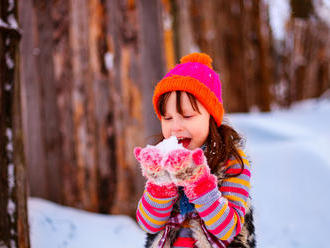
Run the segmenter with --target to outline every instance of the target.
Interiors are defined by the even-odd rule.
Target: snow
[[[12,14],[10,14],[7,18],[9,26],[13,29],[18,29],[18,24],[14,15]]]
[[[105,215],[88,212],[58,205],[42,199],[34,198],[29,198],[29,215],[30,229],[31,247],[34,248],[73,248],[94,247],[101,248],[118,247],[122,248],[137,247],[143,247],[144,241],[144,234],[135,223],[132,219],[126,216],[118,215]]]
[[[314,1],[314,5],[316,12],[316,13],[329,27],[330,25],[330,0],[316,0]]]
[[[12,89],[12,85],[8,83],[5,83],[5,89],[6,91],[10,91]]]
[[[330,201],[330,195],[328,191],[330,187],[330,163],[329,159],[330,145],[330,100],[323,99],[305,101],[295,105],[290,110],[278,110],[268,113],[232,114],[227,116],[230,122],[246,139],[246,151],[252,162],[252,187],[251,192],[255,215],[255,219],[258,247],[265,248],[277,248],[281,247],[290,248],[308,248],[313,247],[324,248],[328,247],[327,237],[329,233],[330,219],[328,212]],[[29,214],[32,248],[57,247],[83,248],[88,247],[143,247],[144,239],[144,234],[134,221],[128,217],[96,214],[61,206],[47,201],[34,198],[29,198]]]
[[[0,27],[8,28],[8,24],[6,23],[0,18]]]
[[[113,53],[107,52],[106,52],[104,56],[105,65],[108,70],[111,70],[113,68],[114,62],[114,57]]]
[[[232,123],[246,138],[247,152],[251,157],[254,170],[253,174],[252,189],[253,203],[255,210],[257,237],[259,247],[328,247],[326,238],[329,233],[330,218],[327,211],[330,203],[330,195],[327,191],[330,187],[330,163],[329,159],[330,145],[330,100],[308,100],[294,106],[288,111],[279,110],[266,114],[237,114],[229,116]]]
[[[8,181],[9,193],[11,194],[13,189],[15,185],[15,180],[14,169],[14,165],[13,163],[9,163],[8,168]]]
[[[13,69],[15,64],[14,63],[14,62],[11,58],[9,54],[9,53],[8,51],[5,55],[7,67],[10,69]]]
[[[13,146],[12,142],[10,142],[6,145],[8,146],[6,147],[8,152],[13,152]]]
[[[285,37],[285,28],[286,22],[290,16],[291,11],[290,7],[289,0],[265,0],[265,1],[269,6],[270,24],[275,38],[279,40],[283,40]]]
[[[11,244],[10,248],[16,248],[16,244],[15,240],[11,240],[10,243]]]
[[[8,12],[9,12],[13,10],[14,8],[14,0],[9,0],[8,3],[8,10],[7,8]]]
[[[270,23],[275,39],[280,40],[284,40],[286,35],[285,27],[287,21],[290,17],[291,9],[289,0],[264,0],[269,5],[269,9]],[[314,0],[313,2],[316,13],[322,20],[330,26],[330,0]]]
[[[9,141],[10,140],[11,142],[13,135],[12,134],[12,130],[10,128],[6,128],[6,135]]]
[[[14,222],[15,221],[14,214],[16,210],[16,206],[14,202],[13,203],[12,199],[10,199],[8,200],[7,209],[7,213],[9,214],[11,222]]]
[[[10,14],[7,18],[8,24],[0,18],[0,27],[14,29],[18,30],[18,24],[16,20],[14,15],[12,14]]]
[[[185,149],[182,144],[179,144],[176,136],[171,136],[170,138],[166,139],[159,143],[155,146],[149,145],[146,146],[149,147],[155,147],[159,149],[163,155],[165,155],[169,152],[176,149]]]
[[[163,24],[164,30],[170,30],[172,29],[173,21],[173,20],[170,14],[168,13],[163,13]]]

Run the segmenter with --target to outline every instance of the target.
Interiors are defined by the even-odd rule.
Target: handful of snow
[[[161,152],[164,157],[165,155],[173,150],[180,149],[185,149],[182,144],[179,144],[176,136],[171,136],[170,138],[166,139],[165,139],[161,142],[156,145],[157,146],[148,145],[145,147],[154,147],[158,148]]]

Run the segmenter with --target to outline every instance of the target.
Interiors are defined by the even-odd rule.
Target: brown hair
[[[233,156],[239,163],[241,167],[241,171],[236,174],[232,174],[226,177],[235,177],[239,175],[243,172],[244,168],[243,160],[239,152],[239,147],[242,147],[243,143],[243,139],[233,128],[226,124],[222,124],[218,127],[212,115],[210,117],[209,134],[206,141],[206,149],[205,154],[207,161],[212,173],[215,173],[219,167],[225,166],[228,160]],[[164,116],[166,111],[165,107],[169,97],[172,92],[167,92],[160,96],[159,100],[157,103],[157,107],[161,115]],[[188,92],[186,92],[192,107],[196,111],[200,113],[195,96]],[[181,104],[181,91],[176,91],[176,107],[179,114],[183,115]],[[160,140],[165,138],[160,134]]]

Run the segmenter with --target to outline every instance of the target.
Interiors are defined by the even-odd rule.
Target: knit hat
[[[222,122],[224,112],[221,94],[221,82],[217,73],[213,69],[211,64],[212,60],[206,53],[192,53],[181,58],[180,63],[168,72],[163,79],[159,81],[155,88],[153,98],[153,103],[155,111],[159,119],[161,119],[161,115],[157,107],[157,103],[161,95],[167,92],[176,91],[185,91],[194,95],[203,105],[214,118],[218,126],[220,126]]]

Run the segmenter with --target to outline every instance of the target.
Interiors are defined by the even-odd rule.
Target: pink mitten
[[[162,154],[161,154],[160,150],[154,147],[145,147],[147,148],[136,147],[134,150],[134,154],[136,158],[140,163],[141,168],[142,170],[142,174],[151,182],[158,185],[163,185],[167,184],[172,183],[170,178],[168,172],[162,167],[161,162],[163,158]]]
[[[190,199],[198,197],[216,187],[217,183],[216,177],[212,175],[208,166],[202,149],[198,148],[192,151],[185,149],[178,149],[173,151],[169,153],[165,161],[164,166],[169,173],[174,183],[179,186],[184,186],[186,195]]]

